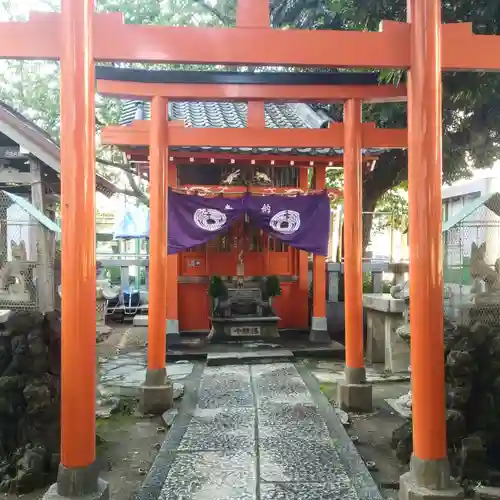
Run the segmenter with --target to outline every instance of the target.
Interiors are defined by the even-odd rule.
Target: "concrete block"
[[[331,343],[331,339],[329,335],[327,325],[327,321],[326,317],[313,317],[312,319],[311,330],[309,336],[309,341],[313,343],[323,344],[327,344]]]
[[[400,489],[399,493],[400,500],[428,500],[437,499],[444,500],[449,499],[451,500],[464,498],[464,490],[451,477],[449,463],[447,458],[439,460],[424,460],[412,455],[410,463],[410,471],[400,477]]]
[[[452,485],[448,488],[438,490],[418,485],[416,481],[412,478],[411,472],[403,475],[400,479],[400,485],[399,496],[400,500],[431,500],[435,499],[444,500],[460,500],[464,498],[464,490],[457,485]]]
[[[136,326],[148,326],[148,315],[142,315],[138,314],[134,316],[133,321],[133,325]]]
[[[53,484],[45,494],[42,498],[42,500],[68,500],[72,499],[77,498],[81,500],[109,500],[110,496],[108,483],[100,479],[98,481],[98,488],[96,492],[77,497],[73,496],[61,496],[58,492],[58,484]]]
[[[341,409],[345,411],[360,412],[371,412],[373,408],[372,395],[372,385],[368,383],[354,384],[350,384],[343,381],[338,383],[338,402]]]

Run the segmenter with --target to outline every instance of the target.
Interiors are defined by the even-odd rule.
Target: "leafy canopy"
[[[470,175],[471,169],[490,167],[499,158],[500,110],[500,75],[479,73],[448,73],[443,75],[443,112],[444,180],[450,182]],[[406,0],[270,0],[271,21],[274,26],[314,29],[363,29],[376,30],[381,20],[405,20]],[[26,115],[52,134],[57,140],[59,132],[59,84],[57,63],[22,61],[1,61],[0,68],[0,98]],[[230,26],[234,24],[236,0],[97,0],[97,10],[102,11],[119,11],[124,13],[127,22],[134,23],[176,25]],[[382,197],[407,179],[406,154],[400,151],[391,151],[381,155],[374,169],[364,176],[363,197],[364,211],[373,211]],[[500,34],[500,2],[496,0],[442,0],[443,22],[472,22],[476,33]],[[380,105],[365,106],[363,119],[376,122],[381,127],[406,127],[406,106],[399,104]],[[123,191],[147,201],[143,188],[136,190],[138,178],[114,151],[101,151],[100,155],[110,164],[101,167],[101,172],[111,178],[122,178],[125,172],[129,186]],[[96,104],[97,122],[103,124],[116,122],[118,114],[117,101],[98,98]],[[19,10],[19,3],[12,0],[0,0],[0,18],[21,18],[27,14]],[[336,119],[341,120],[341,107],[327,105],[326,110]],[[45,0],[43,8],[57,10],[59,2],[55,0]],[[387,80],[397,78],[397,74],[386,74]],[[120,167],[112,167],[120,159]]]

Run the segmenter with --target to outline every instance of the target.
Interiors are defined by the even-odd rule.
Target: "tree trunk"
[[[363,255],[365,255],[367,246],[368,246],[373,222],[373,216],[378,200],[390,189],[396,187],[403,182],[407,180],[407,155],[406,151],[398,150],[392,150],[384,153],[380,156],[374,169],[365,175],[363,182],[363,214]]]
[[[365,175],[363,180],[362,209],[364,213],[363,218],[363,256],[366,256],[366,249],[370,241],[370,237],[373,221],[373,213],[379,200],[388,190],[397,186],[402,182],[407,180],[407,156],[406,151],[398,150],[392,150],[385,153],[381,154],[374,169]],[[342,240],[344,243],[344,229],[342,225],[341,234]],[[345,248],[345,243],[342,246],[342,257],[344,256]]]

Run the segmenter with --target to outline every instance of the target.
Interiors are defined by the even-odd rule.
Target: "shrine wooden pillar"
[[[167,255],[167,280],[166,278],[167,291],[167,347],[169,341],[179,340],[179,331],[178,294],[179,290],[178,279],[178,254]],[[168,162],[168,183],[169,187],[177,187],[177,165],[173,162]]]
[[[90,0],[61,0],[61,182],[62,258],[61,264],[62,282],[61,391],[61,463],[57,483],[50,488],[46,498],[73,497],[92,495],[96,498],[107,495],[108,484],[99,480],[94,462],[96,458],[95,413],[96,389],[96,267],[95,214],[95,85],[92,46],[94,1]]]
[[[363,333],[363,306],[362,302],[363,286],[362,241],[363,228],[362,215],[362,101],[355,99],[350,99],[345,102],[344,109],[344,250],[345,321],[345,345],[346,353],[345,380],[338,385],[338,397],[341,408],[348,411],[372,411],[372,386],[366,383],[366,376],[364,362]]]
[[[148,365],[145,383],[141,395],[141,408],[144,413],[161,413],[173,405],[172,396],[172,386],[167,379],[166,368],[167,310],[167,247],[168,219],[167,215],[168,193],[168,126],[167,99],[160,97],[153,97],[151,107],[151,119],[149,153],[150,216],[149,263],[149,271],[148,354]]]
[[[426,498],[459,498],[460,492],[451,482],[447,456],[443,321],[443,279],[441,237],[442,217],[441,185],[442,181],[442,94],[441,71],[441,0],[408,0],[411,26],[410,50],[411,62],[408,86],[409,203],[410,275],[411,350],[412,390],[413,454],[409,473],[401,477],[401,497],[414,498],[423,490],[447,490],[425,495]]]
[[[307,329],[309,318],[309,253],[298,249],[298,290],[297,301],[293,306],[296,310],[295,321],[298,328]],[[301,167],[298,169],[299,177],[299,188],[306,191],[309,187],[309,177],[308,179],[309,169],[306,167]]]
[[[311,329],[309,339],[312,343],[329,343],[331,340],[329,336],[327,327],[326,308],[326,260],[324,256],[318,255],[313,255],[313,274],[312,278],[313,300]],[[314,184],[314,188],[318,190],[326,189],[326,165],[315,166]]]

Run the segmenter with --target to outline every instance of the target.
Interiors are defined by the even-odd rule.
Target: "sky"
[[[30,11],[50,11],[54,10],[49,6],[54,3],[57,5],[58,1],[54,0],[53,1],[47,0],[0,0],[0,21],[4,21],[8,19],[4,8],[4,4],[7,3],[9,4],[9,9],[13,15],[18,16],[25,18],[27,17]]]

